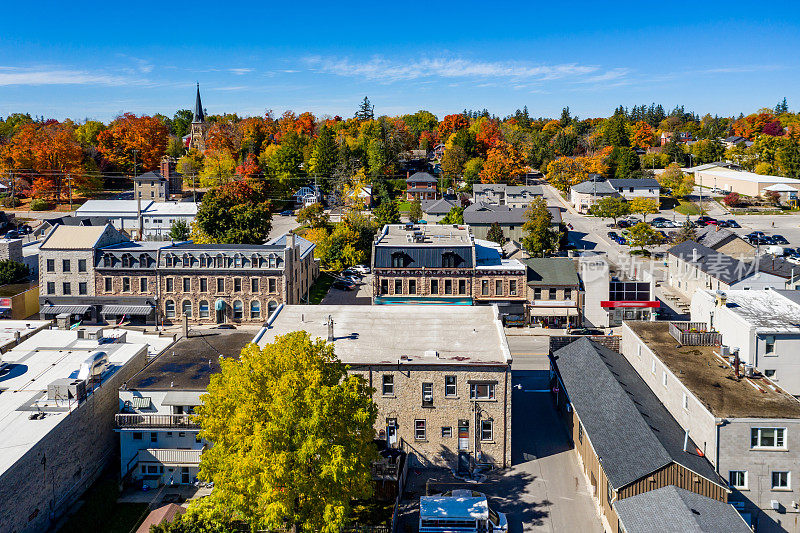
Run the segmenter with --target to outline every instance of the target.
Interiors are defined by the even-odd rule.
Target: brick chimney
[[[168,179],[175,171],[175,159],[168,156],[163,156],[160,162],[160,173],[163,177]]]

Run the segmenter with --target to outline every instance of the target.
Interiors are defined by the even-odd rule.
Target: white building
[[[593,180],[587,181],[571,186],[570,191],[570,202],[576,210],[582,213],[587,213],[591,207],[604,197],[617,197],[620,195],[618,191],[610,185],[608,181],[600,181],[596,178]]]
[[[199,203],[189,202],[157,202],[149,200],[141,200],[141,214],[144,240],[169,240],[168,234],[173,224],[180,220],[190,225],[194,220],[198,211]],[[135,200],[89,200],[76,210],[76,216],[85,217],[104,217],[118,230],[124,231],[130,235],[137,233],[139,226],[139,202]]]
[[[800,180],[797,179],[766,175],[761,175],[751,172],[728,169],[728,168],[713,167],[705,170],[694,170],[695,183],[702,187],[718,189],[728,192],[736,192],[743,195],[754,197],[760,196],[765,188],[777,184],[782,184],[800,188]]]
[[[198,211],[199,203],[189,202],[154,202],[149,208],[142,213],[143,229],[143,235],[146,240],[169,240],[169,234],[172,227],[176,222],[182,222],[189,226],[193,223]]]
[[[653,277],[646,271],[636,272],[633,278],[638,277],[643,279],[619,279],[611,277],[608,261],[603,256],[583,256],[579,260],[580,277],[584,287],[583,316],[584,325],[591,327],[610,327],[620,325],[623,320],[650,320],[653,310],[660,307],[660,303],[654,296]]]
[[[789,290],[768,290],[763,291],[735,290],[720,292],[698,290],[694,294],[691,305],[691,321],[704,323],[708,329],[714,329],[722,335],[722,344],[738,351],[740,359],[744,364],[751,365],[792,395],[800,395],[800,292]]]
[[[660,197],[660,185],[654,178],[642,178],[640,179],[609,179],[608,182],[619,194],[629,201],[636,198],[649,198],[658,201]]]

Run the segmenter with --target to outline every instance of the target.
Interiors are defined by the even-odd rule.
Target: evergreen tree
[[[487,234],[487,240],[494,242],[501,245],[505,244],[505,237],[502,229],[500,225],[495,221],[490,227]]]
[[[370,102],[370,101],[366,95],[363,100],[359,106],[358,110],[354,116],[359,120],[372,120],[374,117],[374,106]]]
[[[786,97],[784,97],[782,101],[783,102],[781,102],[775,106],[774,111],[776,115],[784,113],[788,113],[789,109],[788,110],[788,105]]]
[[[327,178],[332,176],[338,163],[338,151],[333,132],[326,126],[324,125],[319,129],[317,138],[313,148],[312,154],[309,166],[311,174],[320,177]],[[322,180],[324,188],[329,180]]]
[[[419,199],[415,199],[411,204],[409,212],[409,218],[412,223],[415,223],[423,218],[423,214],[421,206],[421,203]]]
[[[397,205],[394,201],[384,201],[373,211],[375,222],[381,227],[388,224],[395,224],[400,223],[400,217]]]

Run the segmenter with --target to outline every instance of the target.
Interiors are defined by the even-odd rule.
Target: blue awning
[[[225,301],[220,299],[215,302],[215,309],[216,311],[220,311],[225,309]]]

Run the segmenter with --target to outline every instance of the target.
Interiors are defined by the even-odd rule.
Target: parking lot
[[[357,285],[354,290],[347,290],[337,289],[332,285],[326,296],[322,300],[321,304],[326,305],[371,305],[372,293],[372,274],[366,274]]]

